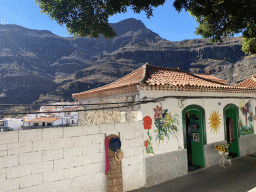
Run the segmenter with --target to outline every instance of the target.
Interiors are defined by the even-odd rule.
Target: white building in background
[[[23,126],[25,127],[34,126],[32,127],[39,126],[51,126],[72,125],[77,125],[78,114],[79,113],[75,111],[78,110],[78,106],[74,105],[78,103],[72,102],[56,102],[58,103],[53,103],[50,105],[62,105],[60,106],[41,106],[39,111],[36,112],[40,112],[42,113],[34,114],[29,114],[24,118],[24,122]],[[73,106],[68,106],[68,105],[72,105]]]
[[[3,119],[4,123],[3,127],[9,128],[14,130],[18,130],[21,129],[21,128],[23,124],[23,119],[7,118],[5,118]]]

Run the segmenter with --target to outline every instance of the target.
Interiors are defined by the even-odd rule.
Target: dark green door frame
[[[205,167],[205,159],[204,150],[204,146],[206,143],[206,138],[205,119],[205,112],[203,108],[201,106],[197,105],[190,105],[183,109],[182,114],[183,133],[184,143],[184,148],[187,149],[187,141],[186,122],[186,113],[190,111],[195,114],[197,110],[200,115],[203,115],[199,118],[203,120],[200,120],[202,124],[201,126],[200,124],[201,129],[203,129],[200,134],[201,136],[200,135],[201,139],[203,136],[203,140],[199,143],[201,143],[201,146],[196,143],[193,143],[192,146],[192,153],[195,155],[195,154],[199,154],[194,156],[192,154],[192,158],[196,160],[197,162],[201,162],[197,165],[204,167]],[[195,150],[199,150],[200,151],[199,153]],[[194,145],[195,148],[193,148]],[[193,163],[194,165],[194,162]]]
[[[185,141],[187,140],[186,131],[186,118],[185,116],[188,111],[194,109],[200,110],[202,112],[203,126],[202,125],[203,129],[203,134],[204,136],[203,140],[203,144],[205,145],[207,140],[206,136],[205,119],[205,112],[204,108],[198,105],[191,105],[187,106],[187,107],[183,109],[182,114],[182,119],[183,131],[184,145],[184,149],[187,149],[187,145]]]
[[[236,133],[237,131],[236,139],[237,137],[238,147],[237,145],[238,156],[240,156],[239,145],[240,129],[238,127],[239,111],[239,109],[236,105],[232,104],[227,104],[223,109],[223,118],[224,128],[225,140],[227,140],[227,136],[226,129],[227,131],[226,122],[226,111],[230,109],[233,109],[236,113],[236,121],[234,122],[235,124],[235,129],[237,130]]]

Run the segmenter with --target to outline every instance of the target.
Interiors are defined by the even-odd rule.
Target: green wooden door
[[[204,154],[203,135],[203,125],[202,112],[199,110],[194,109],[189,111],[190,123],[191,136],[192,154],[192,163],[197,166],[204,167]]]
[[[229,130],[228,131],[229,127],[228,125],[229,121],[229,118],[233,119],[234,127],[234,139],[231,143],[227,141],[227,144],[229,144],[229,151],[230,153],[234,153],[238,155],[239,156],[238,139],[237,121],[237,112],[235,108],[228,108],[226,111],[226,140],[229,135],[227,134]]]

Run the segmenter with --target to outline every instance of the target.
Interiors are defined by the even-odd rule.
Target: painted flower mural
[[[210,123],[211,132],[218,134],[217,133],[217,132],[219,129],[221,123],[220,114],[219,115],[217,111],[212,111],[210,115],[209,121],[210,119],[209,125]]]
[[[149,139],[144,141],[144,145],[146,149],[146,154],[148,154],[153,153],[154,155],[153,145],[152,141],[152,137],[151,137],[149,132],[150,128],[151,130],[152,120],[150,116],[145,116],[143,119],[144,129],[145,129],[149,130],[147,132],[148,136]]]
[[[239,127],[241,131],[241,135],[252,134],[253,132],[253,127],[252,123],[253,119],[252,107],[250,101],[248,101],[248,102],[244,104],[244,102],[241,102],[240,105],[239,110],[240,108],[241,115],[239,115]],[[244,118],[242,118],[242,115],[244,116]]]
[[[155,108],[154,109],[155,113],[154,117],[155,121],[155,125],[157,128],[158,129],[154,131],[157,133],[156,140],[156,141],[158,140],[160,144],[161,139],[164,143],[164,137],[166,137],[169,139],[171,134],[175,136],[178,139],[177,137],[178,129],[177,125],[179,125],[179,121],[177,119],[178,115],[176,115],[172,116],[170,112],[166,112],[169,110],[165,109],[162,110],[162,107],[155,106],[157,107]]]

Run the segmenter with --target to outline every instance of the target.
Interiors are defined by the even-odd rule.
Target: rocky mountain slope
[[[117,32],[118,37],[111,39],[105,39],[101,37],[94,39],[87,37],[78,37],[76,40],[71,37],[61,37],[54,34],[49,31],[28,29],[17,25],[0,25],[0,103],[25,104],[72,100],[71,94],[95,88],[111,82],[131,72],[147,62],[153,65],[175,68],[180,68],[190,72],[202,74],[212,74],[220,78],[227,80],[231,83],[240,81],[252,75],[256,74],[256,61],[255,56],[245,56],[241,50],[242,44],[242,38],[227,38],[222,45],[218,44],[213,45],[206,40],[196,39],[172,42],[162,38],[157,34],[146,28],[144,24],[138,20],[130,18],[117,23],[111,24]]]

